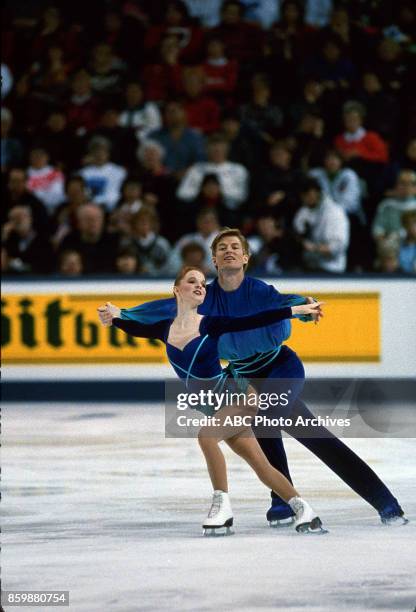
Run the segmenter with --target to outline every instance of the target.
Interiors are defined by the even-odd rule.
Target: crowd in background
[[[352,2],[329,0],[168,0],[72,3],[30,1],[8,2],[3,6],[1,141],[2,194],[2,274],[57,274],[67,276],[116,273],[127,275],[172,276],[183,264],[201,266],[208,274],[215,273],[210,258],[210,242],[222,226],[239,227],[248,238],[251,250],[250,271],[255,274],[372,272],[416,274],[416,4],[410,1],[366,0]]]

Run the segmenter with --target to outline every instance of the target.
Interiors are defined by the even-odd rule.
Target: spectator
[[[87,70],[81,69],[73,76],[71,85],[72,93],[69,103],[66,108],[66,112],[68,120],[68,124],[78,137],[82,137],[95,128],[97,124],[97,116],[98,106],[97,99],[94,97],[91,85],[91,78]]]
[[[42,124],[35,137],[36,144],[48,152],[53,163],[64,172],[73,169],[77,162],[80,156],[81,150],[79,139],[74,136],[73,131],[69,128],[66,113],[57,108],[50,112],[48,116],[45,124]]]
[[[51,240],[52,244],[55,246],[59,245],[63,238],[77,227],[77,217],[79,208],[88,202],[89,196],[84,179],[78,175],[73,175],[67,179],[65,187],[65,193],[66,197],[65,202],[60,205],[56,210],[53,219],[53,223],[55,227],[55,232]]]
[[[323,161],[323,167],[315,168],[309,171],[309,175],[317,179],[321,186],[323,193],[328,196],[343,208],[348,216],[356,216],[362,219],[363,213],[361,203],[362,191],[359,178],[356,172],[350,168],[343,166],[343,160],[340,153],[335,149],[329,149],[326,154]]]
[[[176,271],[178,271],[185,266],[194,266],[203,270],[204,274],[208,275],[209,271],[205,264],[206,258],[206,254],[204,248],[200,244],[193,242],[189,242],[181,249],[180,254],[180,264]]]
[[[297,78],[299,67],[307,56],[312,29],[304,23],[304,8],[302,4],[296,0],[286,0],[281,3],[280,17],[279,21],[272,26],[268,39],[268,52],[273,61],[273,68],[279,76],[280,83],[284,83],[285,97],[288,93],[291,97],[296,92]],[[278,94],[281,95],[279,90]]]
[[[225,0],[221,8],[221,23],[211,31],[213,35],[222,39],[231,58],[235,59],[241,63],[249,61],[255,57],[258,49],[262,47],[263,35],[262,30],[256,25],[248,23],[243,20],[245,7],[242,3],[237,0]]]
[[[302,205],[295,217],[293,225],[301,244],[304,264],[309,271],[339,273],[345,272],[347,260],[346,255],[349,243],[349,225],[348,218],[343,209],[332,201],[328,196],[323,195],[320,185],[313,177],[305,180],[300,191]]]
[[[192,201],[198,195],[204,177],[208,174],[213,174],[217,176],[220,183],[224,199],[225,207],[230,211],[234,211],[240,207],[246,199],[248,194],[248,172],[242,165],[228,161],[228,144],[224,136],[217,134],[210,137],[207,148],[208,156],[208,161],[195,163],[185,175],[180,184],[177,191],[178,198],[186,202]]]
[[[171,252],[171,248],[169,243],[165,238],[158,234],[158,217],[152,208],[143,207],[140,211],[135,214],[132,220],[132,242],[138,252],[139,256],[144,272],[153,276],[162,276],[168,272],[168,263]]]
[[[161,116],[158,108],[155,103],[148,101],[144,102],[144,95],[141,83],[137,81],[132,81],[127,84],[125,91],[125,105],[119,117],[119,125],[124,128],[134,129],[137,140],[141,142],[145,139],[151,131],[160,129],[162,124]]]
[[[399,252],[397,244],[382,243],[377,246],[377,256],[376,263],[375,267],[376,271],[387,274],[394,274],[400,271],[399,262]]]
[[[182,66],[179,61],[180,49],[179,43],[176,36],[168,35],[163,38],[160,44],[159,57],[157,63],[145,65],[142,76],[146,98],[153,101],[162,103],[170,97],[176,96],[180,93],[182,84]]]
[[[188,10],[185,3],[180,0],[170,0],[167,4],[164,14],[164,19],[162,23],[151,26],[147,31],[144,43],[145,49],[149,54],[153,53],[157,48],[161,40],[165,36],[170,35],[177,36],[180,49],[180,57],[181,61],[190,62],[195,61],[198,57],[200,49],[202,45],[203,36],[201,28],[190,20]]]
[[[12,168],[9,173],[7,185],[3,199],[4,204],[1,208],[1,213],[2,223],[6,221],[9,210],[15,206],[28,206],[32,214],[34,228],[38,231],[47,231],[49,222],[48,215],[45,207],[41,201],[27,189],[27,178],[25,170],[18,168]]]
[[[343,45],[337,37],[332,36],[324,40],[317,54],[306,65],[306,70],[315,75],[324,84],[325,88],[331,91],[339,89],[349,90],[355,76],[355,70],[351,61],[345,54]]]
[[[134,133],[130,130],[124,128],[119,125],[119,118],[120,114],[118,110],[113,104],[104,108],[100,116],[99,124],[92,137],[101,137],[107,139],[111,144],[111,156],[114,163],[127,167],[133,167],[135,163],[135,157],[137,142]]]
[[[368,126],[370,130],[377,130],[381,136],[389,142],[396,142],[400,115],[400,106],[397,100],[393,94],[385,91],[380,77],[374,72],[368,70],[362,75],[361,84],[361,90],[358,96],[357,96],[367,110]]]
[[[406,233],[405,237],[401,241],[399,252],[399,262],[401,271],[412,274],[416,274],[416,209],[403,213],[402,218],[402,226]]]
[[[47,49],[44,61],[40,62],[35,62],[32,66],[31,72],[32,90],[36,96],[44,100],[49,103],[56,103],[66,94],[67,88],[67,79],[71,69],[71,65],[64,56],[64,49],[58,44],[54,44]]]
[[[50,272],[53,259],[53,252],[49,241],[36,231],[33,222],[33,218],[31,210],[29,206],[17,205],[11,208],[8,215],[8,222],[3,226],[2,235],[2,240],[9,257],[9,268],[15,272],[40,274]]]
[[[258,235],[249,237],[249,243],[253,254],[250,260],[250,270],[255,274],[280,274],[285,271],[291,270],[300,269],[300,251],[299,246],[292,236],[290,231],[287,230],[285,220],[281,217],[276,218],[272,211],[265,209],[257,219],[256,223]]]
[[[89,142],[88,149],[88,159],[89,163],[78,172],[84,179],[88,187],[91,191],[93,202],[104,205],[108,210],[112,210],[115,206],[120,196],[120,192],[121,186],[127,174],[124,168],[110,161],[110,155],[111,147],[110,143],[106,138],[100,137],[95,137]]]
[[[219,129],[219,119],[220,111],[217,102],[212,98],[204,94],[204,74],[200,69],[194,68],[187,68],[183,73],[183,87],[185,95],[184,105],[187,117],[188,124],[193,128],[207,134]]]
[[[402,230],[401,217],[404,212],[416,210],[416,173],[411,170],[402,170],[398,177],[395,189],[391,196],[383,200],[377,208],[372,227],[373,238],[379,243],[389,241],[393,239],[399,240]]]
[[[343,118],[345,131],[337,136],[335,140],[335,146],[341,154],[345,162],[365,180],[372,196],[376,198],[385,190],[385,177],[386,165],[389,160],[389,151],[386,143],[377,132],[365,130],[363,123],[366,113],[365,109],[359,102],[350,101],[343,105]],[[373,202],[367,202],[367,207],[373,208]]]
[[[109,231],[116,232],[125,237],[129,237],[131,233],[131,223],[133,216],[143,207],[142,190],[142,186],[139,180],[132,177],[125,179],[122,188],[122,196],[116,207],[112,212],[108,226]]]
[[[204,271],[215,274],[216,270],[212,262],[211,249],[211,245],[215,237],[220,230],[220,226],[218,217],[214,210],[206,209],[202,209],[198,214],[196,218],[196,232],[187,234],[181,237],[175,245],[171,255],[169,266],[172,274],[176,275],[183,264],[183,249],[188,245],[198,245],[203,251],[204,256],[202,259]]]
[[[210,37],[207,42],[205,59],[202,65],[202,69],[205,75],[205,91],[216,98],[220,102],[224,102],[229,99],[230,95],[235,89],[237,81],[238,69],[238,63],[234,60],[229,60],[225,52],[225,45],[222,39],[218,37]]]
[[[44,148],[36,148],[31,150],[30,155],[30,163],[27,173],[28,177],[27,186],[28,190],[36,196],[45,206],[51,215],[55,210],[64,200],[64,190],[65,178],[62,172],[49,164],[49,154]]]
[[[182,231],[186,231],[186,228],[195,228],[194,221],[203,210],[210,210],[219,217],[222,225],[227,225],[227,211],[225,204],[220,182],[218,176],[214,174],[206,174],[202,181],[199,192],[196,198],[184,207],[184,217],[189,219],[188,223],[185,222]],[[192,211],[192,215],[188,214]]]
[[[402,91],[407,83],[408,73],[408,64],[405,60],[402,48],[398,42],[390,38],[385,38],[380,40],[377,50],[377,54],[376,59],[373,65],[373,69],[380,78],[386,90],[395,93]]]
[[[11,111],[4,107],[1,110],[1,170],[3,174],[12,167],[21,163],[23,156],[23,151],[21,143],[18,139],[10,135],[13,119]]]
[[[126,275],[134,275],[142,272],[141,266],[138,253],[136,248],[132,246],[127,246],[121,248],[118,252],[116,258],[116,271],[121,274]]]
[[[325,133],[326,129],[326,124],[322,116],[307,111],[302,116],[294,134],[289,137],[288,141],[293,152],[294,158],[294,165],[299,167],[303,172],[307,172],[311,167],[318,166],[321,162],[328,144]]]
[[[327,107],[325,97],[325,88],[323,82],[314,76],[310,76],[304,81],[301,95],[296,100],[290,109],[290,113],[293,125],[296,126],[305,114],[310,114],[319,116],[323,116]]]
[[[163,148],[158,142],[151,140],[146,140],[140,146],[138,150],[137,155],[141,165],[140,178],[142,184],[145,204],[155,207],[159,215],[161,227],[161,233],[171,241],[175,241],[181,231],[177,223],[177,218],[176,203],[174,195],[176,183],[163,163],[165,152]]]
[[[363,127],[363,123],[366,112],[364,107],[359,103],[354,101],[350,101],[345,104],[343,108],[343,115],[345,131],[337,136],[335,140],[335,145],[342,155],[345,161],[349,161],[357,158],[366,162],[372,162],[384,164],[388,161],[388,149],[386,144],[376,132],[368,131]]]
[[[268,164],[263,167],[256,175],[253,190],[253,196],[256,200],[257,205],[270,207],[270,214],[284,217],[290,224],[296,211],[296,199],[295,195],[299,181],[303,176],[299,171],[294,169],[293,162],[293,155],[288,145],[283,141],[278,141],[270,146]]]
[[[65,276],[72,277],[81,276],[83,273],[83,263],[81,253],[75,250],[66,250],[61,253],[59,257],[58,268],[58,274]]]
[[[310,176],[317,179],[321,186],[324,195],[328,196],[337,204],[341,206],[349,218],[350,226],[350,241],[348,255],[348,268],[352,270],[358,270],[370,265],[368,258],[368,238],[366,228],[366,217],[361,203],[362,195],[362,188],[360,180],[355,171],[350,168],[344,167],[342,157],[336,149],[329,149],[325,155],[323,167],[313,169],[309,172]]]
[[[84,273],[88,274],[113,272],[114,266],[114,261],[118,246],[119,238],[117,234],[109,234],[105,229],[105,214],[103,209],[96,204],[90,203],[81,206],[77,212],[77,228],[68,234],[61,242],[59,252],[61,253],[66,250],[74,250],[79,252],[85,265]]]
[[[165,152],[164,161],[166,168],[180,178],[190,166],[205,159],[204,142],[202,136],[192,129],[187,127],[186,114],[183,104],[175,99],[166,104],[164,115],[164,127],[149,134],[150,138],[158,142],[163,148]]]
[[[90,69],[92,90],[96,93],[106,97],[111,98],[120,94],[122,90],[122,86],[124,75],[124,64],[117,58],[113,54],[111,45],[103,43],[99,43],[93,48]]]
[[[229,148],[229,157],[230,161],[243,165],[250,171],[257,169],[261,160],[262,148],[262,142],[258,134],[251,129],[244,123],[241,120],[238,112],[234,110],[227,110],[222,114],[221,128],[223,136],[226,138]]]
[[[252,91],[250,103],[242,107],[241,114],[242,118],[252,130],[256,132],[265,142],[269,143],[280,134],[280,129],[283,124],[283,114],[281,109],[276,105],[271,103],[271,89],[270,84],[264,75],[259,74],[254,76],[251,83]]]

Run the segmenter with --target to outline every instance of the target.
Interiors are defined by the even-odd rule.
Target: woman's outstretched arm
[[[273,324],[285,319],[289,319],[297,315],[316,314],[321,311],[322,302],[274,309],[262,311],[253,315],[242,317],[206,317],[206,331],[209,335],[218,336],[226,333],[253,329]]]

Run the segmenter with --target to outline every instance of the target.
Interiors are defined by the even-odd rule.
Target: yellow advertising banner
[[[2,335],[2,362],[8,364],[93,363],[167,363],[164,347],[160,341],[129,337],[117,328],[102,328],[97,317],[97,308],[103,301],[103,295],[74,294],[22,295],[5,295],[2,299],[1,327]],[[326,302],[325,317],[319,325],[307,324],[293,320],[290,345],[305,361],[318,362],[376,362],[380,360],[380,295],[375,293],[321,293],[314,297]],[[126,308],[148,301],[170,296],[164,294],[111,295],[112,302]]]

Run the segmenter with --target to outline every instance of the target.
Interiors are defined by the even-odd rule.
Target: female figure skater
[[[173,291],[177,301],[177,316],[173,319],[166,319],[153,324],[144,324],[120,318],[122,310],[110,303],[98,308],[99,317],[103,325],[113,325],[134,336],[160,339],[165,343],[168,358],[178,376],[185,381],[187,387],[209,383],[210,388],[219,382],[234,383],[228,371],[221,368],[217,346],[221,334],[256,328],[298,315],[321,314],[321,303],[315,303],[263,311],[254,315],[243,317],[212,317],[198,314],[197,308],[204,300],[206,292],[206,277],[200,269],[185,266],[175,280]],[[273,490],[290,505],[295,515],[295,527],[298,532],[323,533],[321,520],[306,501],[302,499],[287,478],[270,464],[249,427],[227,433],[223,428],[201,428],[198,439],[205,457],[214,492],[212,506],[203,525],[205,535],[217,535],[216,529],[226,529],[225,535],[231,534],[230,528],[234,522],[228,491],[226,464],[218,442],[224,439],[231,449],[246,460],[264,484]],[[217,415],[223,424],[226,417],[237,413],[234,406],[222,408]],[[254,417],[253,407],[244,407],[246,415]],[[255,393],[253,387],[248,387],[251,393]]]

